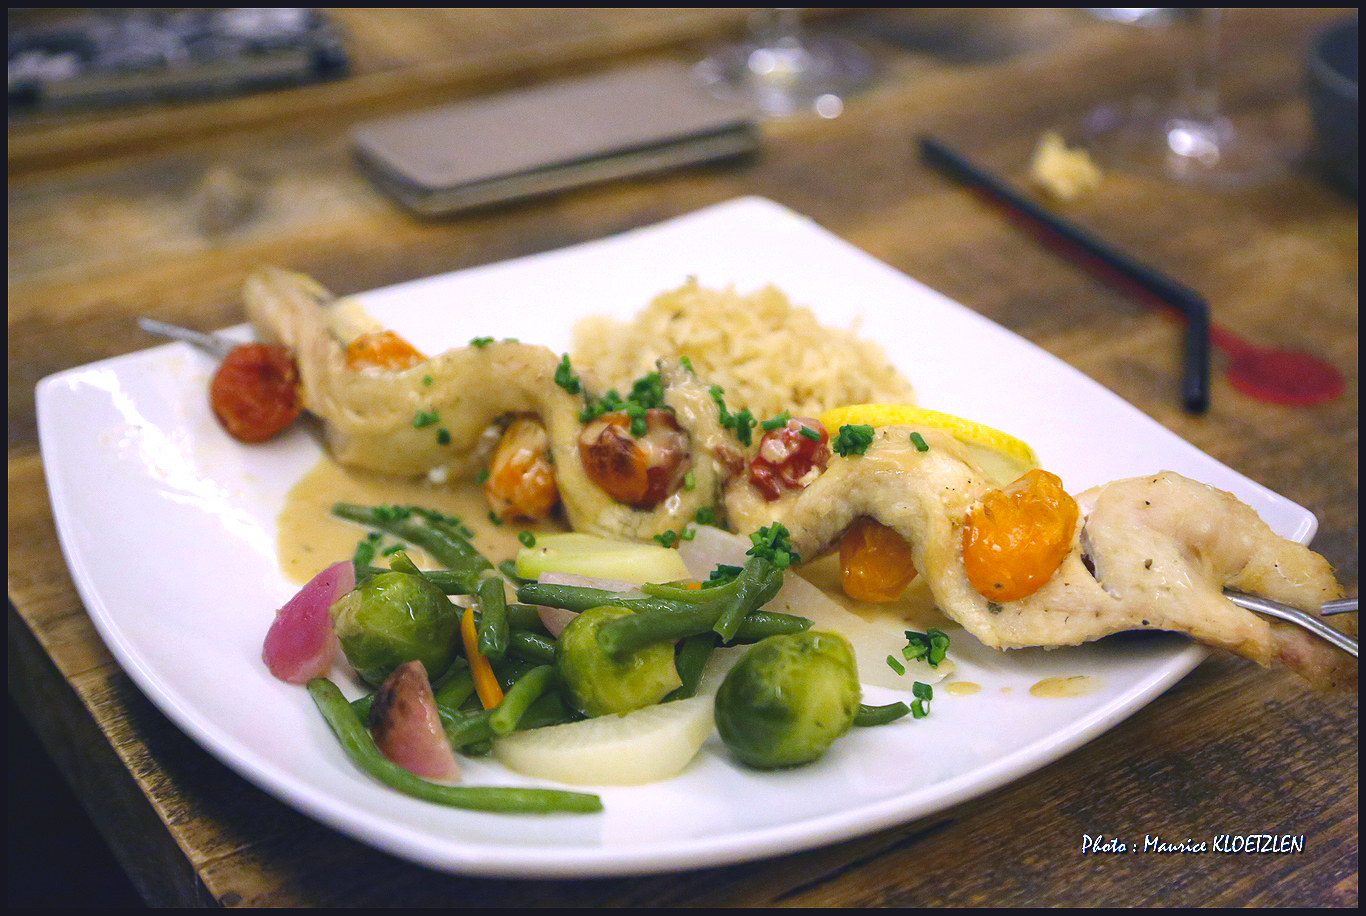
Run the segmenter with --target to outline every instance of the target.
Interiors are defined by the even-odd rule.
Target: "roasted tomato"
[[[652,510],[679,487],[688,468],[689,443],[671,411],[660,408],[645,410],[642,417],[633,418],[624,412],[606,414],[587,423],[579,435],[579,451],[587,476],[599,487],[618,502],[637,509]]]
[[[813,477],[825,469],[830,455],[828,435],[819,422],[808,418],[792,418],[784,425],[765,433],[761,438],[757,454],[750,464],[750,481],[767,501],[775,501],[786,492],[803,489]]]
[[[855,521],[845,533],[840,544],[840,562],[842,586],[847,595],[856,600],[870,602],[889,602],[897,599],[917,574],[912,557],[911,547],[897,531],[870,518],[862,517]]]
[[[560,500],[549,450],[549,436],[540,419],[532,415],[519,415],[508,424],[493,454],[484,488],[485,499],[495,516],[502,521],[522,518],[535,521],[546,518]]]
[[[1077,504],[1056,475],[1037,469],[1027,473],[1004,489],[990,491],[968,513],[963,533],[963,555],[967,576],[978,592],[991,601],[1004,602],[1019,600],[1032,594],[1051,578],[1069,551],[1079,516]]]
[[[417,365],[426,360],[424,356],[399,335],[387,330],[360,335],[345,347],[345,364],[348,369],[355,370],[374,368],[389,370],[403,370]]]
[[[241,442],[255,443],[266,441],[293,423],[300,412],[297,367],[289,351],[279,345],[255,343],[233,347],[211,378],[209,394],[211,408],[226,431]]]

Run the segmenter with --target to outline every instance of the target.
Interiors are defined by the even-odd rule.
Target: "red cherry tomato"
[[[239,441],[254,443],[266,441],[293,423],[300,412],[297,368],[289,351],[278,345],[253,343],[234,347],[217,369],[210,383],[209,396],[211,408],[226,431]]]
[[[750,481],[764,498],[770,502],[778,499],[786,492],[802,489],[810,482],[812,470],[823,471],[828,463],[829,457],[828,435],[819,422],[806,418],[791,418],[785,425],[765,433],[761,439],[757,454],[750,464]]]
[[[640,510],[654,509],[682,483],[689,455],[687,435],[682,431],[671,411],[655,408],[644,413],[645,432],[638,439],[632,432],[633,419],[622,412],[607,414],[588,423],[580,434],[579,449],[585,472],[591,481],[618,502]]]

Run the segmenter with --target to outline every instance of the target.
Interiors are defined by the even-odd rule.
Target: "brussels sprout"
[[[608,605],[584,611],[565,627],[556,642],[556,667],[572,706],[588,716],[630,712],[659,702],[682,683],[676,667],[672,642],[660,642],[617,656],[604,651],[597,637],[598,629],[603,623],[635,613],[628,608]]]
[[[429,678],[434,679],[446,671],[456,653],[459,636],[460,611],[440,589],[423,576],[400,572],[385,572],[374,575],[339,600],[332,608],[333,624],[347,659],[365,681],[378,686],[397,666],[416,659],[424,664]]]
[[[816,760],[852,725],[859,706],[861,693],[852,649],[843,637],[832,632],[812,631],[769,637],[754,645],[726,675],[715,697],[715,720],[721,738],[736,758],[753,767],[767,769],[800,765]]]

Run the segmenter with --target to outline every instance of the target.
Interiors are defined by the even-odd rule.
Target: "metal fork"
[[[1354,657],[1358,657],[1358,641],[1327,625],[1317,618],[1301,610],[1261,597],[1226,589],[1224,595],[1235,604],[1248,610],[1294,623],[1349,653]],[[1319,611],[1325,615],[1357,611],[1357,598],[1326,603]]]

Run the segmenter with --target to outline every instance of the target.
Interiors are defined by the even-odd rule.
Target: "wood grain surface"
[[[1258,188],[1219,192],[1113,170],[1097,191],[1056,211],[1208,297],[1216,322],[1261,343],[1313,349],[1345,371],[1348,389],[1332,403],[1309,410],[1265,405],[1230,388],[1216,354],[1211,410],[1201,417],[1183,413],[1176,394],[1180,329],[1171,319],[1093,276],[918,160],[915,139],[929,131],[1022,187],[1037,138],[1108,100],[1169,82],[1187,31],[1104,24],[1071,9],[820,11],[817,25],[860,40],[881,62],[881,79],[834,118],[800,117],[763,122],[761,152],[750,161],[685,169],[441,219],[417,220],[382,197],[354,167],[346,130],[358,119],[655,56],[690,60],[742,29],[748,10],[483,10],[328,10],[345,27],[354,73],[342,82],[231,99],[90,113],[9,119],[9,689],[148,902],[156,905],[363,906],[1355,906],[1357,902],[1357,695],[1313,693],[1291,675],[1218,654],[1129,720],[1048,767],[940,815],[820,849],[719,868],[621,880],[533,881],[474,879],[431,872],[354,842],[281,804],[225,768],[169,723],[116,664],[86,615],[57,543],[37,440],[33,386],[48,374],[157,343],[133,324],[142,315],[208,330],[242,322],[241,280],[259,262],[302,270],[342,294],[587,241],[746,194],[769,197],[1059,356],[1218,460],[1314,512],[1320,523],[1313,547],[1329,559],[1349,594],[1357,594],[1358,200],[1326,179],[1314,149],[1305,99],[1305,56],[1314,36],[1349,10],[1233,10],[1224,30],[1226,105],[1275,117],[1289,146],[1285,170]],[[1082,854],[1084,836],[1177,842],[1253,832],[1304,836],[1304,851],[1285,855]]]

